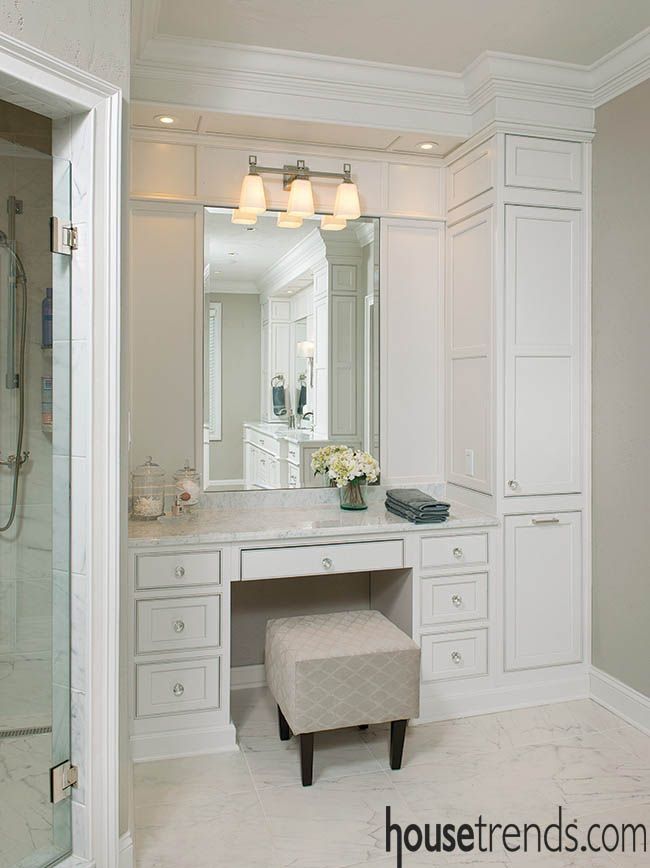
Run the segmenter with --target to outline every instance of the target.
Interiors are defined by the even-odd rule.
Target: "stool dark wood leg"
[[[391,769],[396,770],[401,768],[405,736],[408,720],[391,721],[390,754],[390,765]]]
[[[314,733],[302,733],[300,737],[301,773],[303,786],[311,786],[313,781],[313,761]]]
[[[362,724],[358,726],[358,729],[362,731],[365,730],[367,730],[369,726],[368,724]]]
[[[291,731],[288,723],[281,710],[279,704],[277,707],[278,711],[279,733],[281,741],[288,741],[291,737]]]

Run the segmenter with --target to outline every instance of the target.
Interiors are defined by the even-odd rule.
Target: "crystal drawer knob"
[[[463,550],[459,547],[455,547],[453,550],[453,556],[457,559],[458,559],[462,558],[463,554]]]
[[[181,633],[185,630],[185,625],[184,621],[179,619],[173,622],[173,629],[175,633]]]
[[[458,594],[454,594],[451,598],[451,600],[452,604],[456,607],[460,607],[461,606],[463,601],[461,596]]]
[[[184,567],[179,565],[175,569],[175,576],[178,578],[182,578],[185,574],[185,569]]]
[[[458,651],[453,651],[451,654],[451,659],[453,663],[459,665],[462,661],[462,654]]]
[[[181,683],[175,683],[172,689],[174,696],[179,697],[183,695],[184,691],[184,685]]]
[[[507,483],[508,487],[512,490],[516,490],[517,489],[519,484],[516,480],[509,480]]]
[[[322,563],[323,568],[327,570],[331,569],[333,564],[331,559],[327,557],[323,558]]]

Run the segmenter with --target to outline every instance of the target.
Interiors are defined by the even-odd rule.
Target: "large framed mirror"
[[[201,409],[204,488],[209,491],[277,489],[321,486],[327,482],[310,470],[314,451],[327,444],[343,444],[379,455],[379,221],[370,217],[351,221],[340,231],[323,231],[317,214],[297,228],[278,227],[275,214],[266,213],[251,227],[231,223],[232,209],[205,208],[204,275],[202,338],[195,343],[202,352],[203,378],[203,405]]]

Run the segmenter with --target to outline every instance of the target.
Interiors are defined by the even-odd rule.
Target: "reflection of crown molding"
[[[315,225],[314,231],[302,239],[292,248],[266,270],[258,282],[258,289],[261,296],[266,297],[273,295],[276,291],[294,284],[307,272],[312,270],[325,261],[325,246],[319,230]],[[280,231],[293,231],[289,229]]]
[[[460,74],[304,53],[160,35],[156,30],[158,0],[145,0],[137,6],[135,53],[132,69],[132,99],[233,113],[316,121],[469,137],[491,123],[535,124],[546,131],[557,130],[592,132],[594,108],[650,77],[650,29],[641,33],[590,66],[551,61],[486,51]]]
[[[358,242],[361,247],[364,247],[374,242],[375,234],[375,225],[374,221],[368,220],[359,220],[352,223],[352,229],[354,232]]]

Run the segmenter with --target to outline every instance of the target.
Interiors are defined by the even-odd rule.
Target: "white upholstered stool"
[[[390,764],[392,769],[400,769],[407,721],[419,715],[420,649],[414,641],[378,611],[356,611],[275,619],[267,622],[265,664],[268,684],[278,706],[280,738],[287,741],[292,734],[300,736],[302,781],[304,786],[311,785],[313,776],[313,739],[316,732],[354,726],[365,728],[370,724],[391,722]]]

